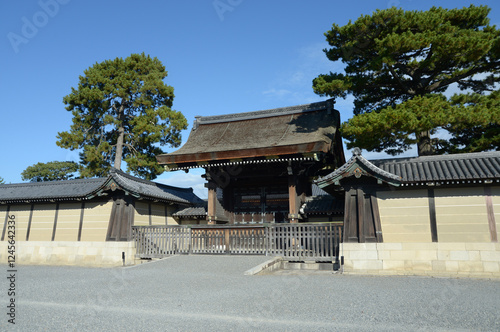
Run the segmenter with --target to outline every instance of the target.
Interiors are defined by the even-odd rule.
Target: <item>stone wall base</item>
[[[403,275],[412,275],[458,277],[500,278],[500,243],[343,243],[344,273],[349,274]]]
[[[92,242],[52,241],[16,241],[15,246],[15,259],[16,265],[64,265],[83,266],[102,267],[123,266],[122,253],[125,253],[125,265],[134,265],[135,245],[133,241],[127,242]],[[8,241],[2,241],[0,244],[0,264],[7,264],[9,259],[8,246]]]

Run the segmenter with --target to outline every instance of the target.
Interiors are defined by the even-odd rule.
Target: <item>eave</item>
[[[360,178],[363,176],[376,178],[378,184],[386,183],[395,187],[401,186],[403,182],[401,177],[385,171],[375,166],[363,157],[359,149],[355,149],[353,153],[353,157],[342,166],[333,172],[326,176],[318,179],[315,182],[319,187],[323,189],[330,186],[341,186],[341,181],[351,177]]]
[[[271,159],[272,157],[279,156],[283,158],[292,155],[301,155],[319,153],[327,153],[330,149],[330,144],[323,141],[315,142],[303,144],[258,148],[210,152],[202,152],[193,154],[179,155],[172,155],[166,154],[157,156],[157,159],[160,165],[169,165],[176,164],[178,165],[190,163],[209,162],[238,159],[263,158]]]

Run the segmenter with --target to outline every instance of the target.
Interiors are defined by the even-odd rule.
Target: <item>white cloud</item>
[[[281,98],[287,95],[291,94],[291,91],[284,89],[277,89],[273,88],[263,92],[263,94],[270,96],[275,97]]]

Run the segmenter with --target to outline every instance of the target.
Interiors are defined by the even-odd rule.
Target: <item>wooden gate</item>
[[[164,226],[132,226],[133,236],[136,243],[136,258],[159,258],[179,254],[224,254],[284,256],[288,261],[331,261],[338,260],[340,244],[342,240],[342,226],[331,224],[267,224],[238,226],[212,225]]]

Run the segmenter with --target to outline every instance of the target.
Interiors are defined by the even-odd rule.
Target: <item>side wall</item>
[[[429,213],[429,206],[427,194],[427,190],[408,190],[404,191],[386,191],[376,192],[379,209],[383,236],[385,243],[390,242],[431,242],[430,222]]]
[[[135,244],[133,241],[127,242],[104,242],[100,241],[96,242],[87,241],[83,242],[67,241],[16,241],[15,246],[16,264],[45,265],[69,265],[82,266],[105,267],[128,265],[133,265],[135,261]],[[0,262],[4,263],[8,263],[8,241],[0,241]],[[122,261],[123,253],[125,256],[125,262]]]
[[[461,188],[441,188],[414,190],[380,191],[376,193],[377,197],[384,240],[384,243],[406,243],[410,242],[421,243],[430,242],[463,243],[487,243],[498,240],[500,232],[500,187],[463,187]],[[432,234],[432,228],[433,218],[436,224],[436,234]]]
[[[145,201],[136,201],[135,203],[134,226],[161,225],[178,225],[177,221],[171,216],[176,210],[176,206],[164,204]]]
[[[379,207],[384,243],[343,243],[344,267],[346,273],[396,274],[489,277],[500,278],[500,206],[500,187],[481,187],[476,187],[419,189],[413,190],[380,191],[376,194]]]
[[[135,254],[134,242],[120,241],[106,241],[107,234],[113,205],[113,200],[107,201],[98,201],[47,203],[4,205],[0,207],[0,262],[8,262],[7,250],[9,242],[8,216],[15,216],[15,243],[16,263],[25,264],[81,265],[98,266],[117,266],[123,264],[121,253],[125,253],[125,264],[132,264]],[[177,206],[168,204],[143,201],[136,201],[134,212],[135,225],[172,225],[177,224],[171,214],[176,211]]]

